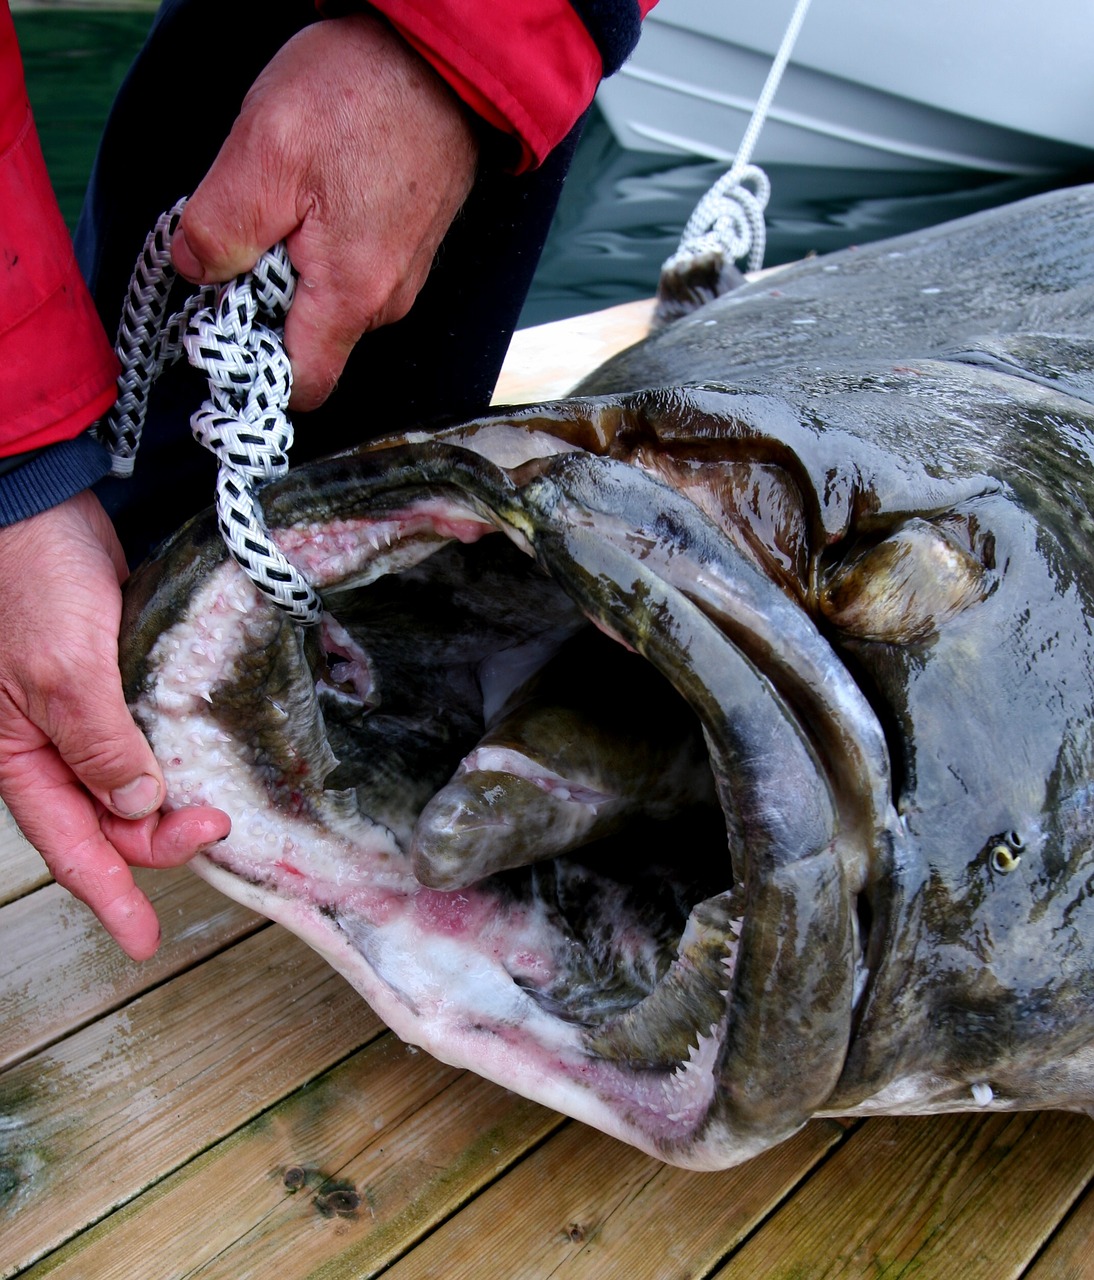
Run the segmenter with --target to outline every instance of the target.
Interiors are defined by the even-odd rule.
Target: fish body
[[[165,770],[173,803],[211,802],[233,815],[233,834],[194,864],[213,884],[286,925],[327,956],[401,1037],[682,1166],[716,1169],[749,1158],[820,1115],[1094,1106],[1094,526],[1094,189],[1078,188],[793,268],[710,303],[602,367],[569,399],[372,445],[306,468],[262,493],[276,541],[318,586],[327,612],[320,627],[301,631],[265,603],[223,550],[211,516],[197,517],[130,581],[122,651],[129,700]]]

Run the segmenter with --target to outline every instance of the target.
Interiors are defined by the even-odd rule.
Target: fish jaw
[[[726,1158],[687,1151],[687,1140],[713,1104],[714,1075],[681,1068],[670,1082],[651,1072],[647,1078],[589,1056],[579,1028],[546,1014],[528,992],[539,974],[557,962],[541,947],[542,922],[518,912],[495,918],[495,897],[480,890],[444,894],[417,884],[408,860],[389,830],[362,817],[316,816],[286,800],[284,785],[265,777],[252,752],[207,718],[222,677],[220,656],[260,643],[283,624],[234,565],[226,560],[195,599],[191,618],[165,635],[148,663],[158,673],[153,686],[134,701],[134,710],[165,763],[171,804],[214,803],[236,816],[231,836],[190,863],[195,872],[223,893],[290,929],[346,977],[399,1037],[456,1066],[463,1066],[655,1154],[698,1168],[722,1166]],[[769,1144],[764,1139],[741,1149],[741,1160]],[[271,793],[282,799],[272,808]]]
[[[621,477],[607,460],[563,454],[522,485],[488,461],[459,447],[426,445],[364,459],[366,481],[343,472],[274,535],[322,591],[337,624],[327,641],[338,659],[323,669],[357,672],[333,702],[307,660],[308,640],[266,604],[233,564],[210,553],[182,575],[193,590],[145,652],[136,645],[127,656],[131,704],[166,772],[171,804],[213,803],[233,816],[233,834],[192,864],[210,883],[296,932],[342,972],[400,1037],[679,1165],[713,1169],[742,1161],[796,1131],[831,1095],[843,1067],[864,975],[856,907],[887,857],[886,769],[880,729],[815,632],[798,627],[795,659],[783,651],[776,666],[818,674],[815,690],[845,743],[854,739],[871,758],[863,824],[861,795],[849,806],[793,704],[794,697],[725,634],[726,615],[748,631],[738,600],[703,600],[717,574],[685,530],[706,529],[701,514],[655,479],[630,475],[629,508],[679,515],[661,547],[643,531],[643,515],[628,532],[613,501]],[[670,954],[649,960],[658,940],[637,935],[634,965],[653,975],[618,1006],[589,1019],[555,1009],[570,940],[559,934],[554,904],[496,877],[447,893],[418,883],[407,850],[415,814],[365,808],[349,789],[324,786],[340,766],[322,725],[356,698],[365,724],[383,710],[391,689],[353,654],[338,605],[395,578],[429,572],[442,549],[506,539],[528,571],[516,592],[548,589],[663,673],[696,712],[706,735],[726,828],[706,859],[723,865],[715,891],[690,903]],[[161,564],[134,587],[128,635],[155,635],[169,583]],[[752,574],[748,609],[783,608],[782,593]],[[564,871],[605,901],[619,890],[593,867]],[[298,478],[296,491],[272,495],[272,521],[299,501],[309,482]],[[537,614],[523,642],[549,628]],[[553,595],[543,611],[555,624],[561,611]]]

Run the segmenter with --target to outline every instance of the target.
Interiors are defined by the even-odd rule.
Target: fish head
[[[319,627],[302,630],[268,604],[218,545],[211,516],[188,527],[130,585],[123,655],[129,701],[166,771],[172,804],[213,803],[233,816],[233,834],[194,862],[202,876],[296,932],[330,959],[401,1037],[680,1163],[703,1167],[747,1157],[798,1128],[836,1085],[846,1051],[859,964],[853,904],[865,877],[864,846],[885,818],[882,741],[873,716],[798,606],[731,549],[691,501],[629,463],[568,447],[538,456],[543,431],[508,420],[480,425],[474,437],[532,442],[511,466],[472,448],[470,436],[372,449],[301,471],[263,496],[275,540],[321,591],[326,613]],[[670,566],[702,566],[733,581],[734,605],[770,633],[788,624],[805,655],[794,685],[816,690],[842,758],[829,767],[756,662],[727,636],[720,620],[672,581]],[[836,794],[830,771],[848,775],[870,814]]]
[[[400,1037],[681,1166],[710,1169],[736,1163],[788,1136],[815,1114],[1092,1104],[1094,1100],[1090,707],[1094,704],[1088,406],[1054,388],[934,356],[899,362],[839,354],[712,378],[700,367],[644,391],[609,388],[435,432],[410,434],[300,469],[261,494],[275,542],[318,588],[326,611],[320,626],[301,629],[267,603],[221,547],[211,514],[190,523],[128,584],[122,655],[128,700],[163,766],[172,804],[213,803],[233,817],[232,835],[193,862],[209,882],[288,927],[328,958]]]
[[[922,1111],[966,1108],[989,1095],[997,1106],[1091,1105],[1094,810],[1091,805],[1094,581],[1089,571],[1092,415],[1088,401],[999,369],[934,358],[898,363],[859,358],[745,373],[732,383],[664,388],[566,409],[580,425],[549,428],[583,448],[551,465],[550,483],[565,489],[556,539],[586,539],[626,552],[597,582],[626,580],[625,560],[641,564],[695,606],[758,672],[777,705],[772,723],[794,724],[800,758],[753,707],[719,735],[713,728],[733,698],[691,699],[708,734],[736,881],[756,891],[767,875],[763,851],[773,847],[800,875],[822,849],[842,870],[835,897],[849,905],[851,1027],[839,1078],[821,1111]],[[809,984],[774,967],[749,973],[738,957],[738,975],[766,1011],[824,1007]],[[784,1102],[774,1081],[762,1080],[755,1114],[772,1127]],[[794,1045],[820,1081],[814,1055],[825,1040],[814,1020]],[[745,929],[765,919],[784,942],[796,927],[767,904]],[[831,978],[841,964],[815,937],[803,949]],[[761,799],[786,829],[739,822]],[[689,657],[645,650],[669,681]],[[670,487],[673,501],[649,489],[644,513],[636,472]],[[629,610],[625,591],[600,616],[606,631]],[[783,1041],[765,1024],[761,1043],[777,1061]],[[762,757],[742,723],[780,747]],[[841,918],[819,891],[817,923]],[[728,672],[724,651],[712,664]]]
[[[400,1036],[679,1164],[713,1168],[751,1156],[841,1101],[869,1107],[915,1075],[932,1077],[924,1106],[968,1094],[968,1077],[999,1079],[999,1039],[982,1031],[958,1062],[936,1033],[938,1007],[986,1010],[985,984],[1012,1009],[1060,962],[1053,932],[1082,925],[1037,908],[1082,856],[1088,762],[1074,736],[1080,710],[1060,697],[1083,671],[1085,593],[1060,590],[1069,555],[997,477],[894,456],[884,445],[797,412],[793,395],[707,386],[572,401],[347,455],[301,470],[263,495],[276,542],[319,588],[327,612],[318,628],[299,628],[266,602],[223,550],[210,515],[185,528],[128,590],[124,657],[129,699],[167,774],[172,804],[214,803],[233,816],[233,834],[195,863],[212,883],[291,928],[330,959]],[[1033,1069],[1011,1037],[1016,1077]],[[1023,950],[1008,945],[1022,920]]]

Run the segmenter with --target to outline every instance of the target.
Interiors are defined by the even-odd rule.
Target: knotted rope
[[[663,263],[659,288],[658,319],[663,322],[733,286],[730,278],[741,281],[734,264],[743,260],[749,272],[761,269],[766,247],[765,211],[770,195],[770,181],[763,170],[749,162],[810,4],[810,0],[798,0],[729,172],[721,176],[699,201],[686,224],[676,251]]]
[[[182,200],[159,218],[136,263],[120,321],[116,349],[122,368],[117,402],[99,425],[99,436],[112,455],[112,475],[126,478],[132,474],[152,384],[162,371],[183,354],[208,377],[210,395],[190,419],[195,438],[217,456],[216,506],[219,529],[231,554],[266,596],[300,623],[317,623],[323,608],[314,589],[271,541],[256,493],[262,485],[286,475],[294,428],[285,413],[292,385],[291,370],[280,334],[294,291],[294,276],[284,245],[275,246],[248,272],[225,285],[206,286],[189,297],[178,312],[165,319],[168,295],[177,276],[170,257],[170,242],[186,201]]]

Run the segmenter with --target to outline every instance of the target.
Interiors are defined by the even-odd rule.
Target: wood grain
[[[1094,1190],[1088,1190],[1044,1250],[1024,1276],[1024,1280],[1089,1280],[1094,1274]]]
[[[620,304],[589,315],[551,322],[515,332],[492,398],[495,405],[527,403],[564,396],[583,376],[613,354],[638,341],[648,333],[654,310],[654,298]]]
[[[0,801],[0,907],[50,882],[52,878],[40,856],[23,836],[5,806]]]
[[[280,928],[269,928],[0,1075],[0,1266],[6,1274],[24,1267],[203,1151],[379,1033],[380,1023],[350,987],[318,956]]]
[[[793,1277],[797,1280],[843,1277],[915,1276],[919,1280],[997,1280],[1020,1275],[1094,1173],[1094,1129],[1088,1118],[1059,1112],[987,1115],[966,1114],[928,1118],[881,1118],[863,1125],[788,1205],[716,1274],[716,1280],[762,1277]]]
[[[374,1274],[563,1120],[558,1116],[467,1073],[458,1072],[404,1046],[388,1033],[259,1117],[30,1272],[26,1280],[48,1275],[58,1280],[134,1280],[144,1273],[140,1258],[155,1259],[148,1276],[245,1278],[273,1274],[283,1278],[311,1275],[319,1268],[354,1277]]]
[[[184,868],[153,872],[137,869],[134,876],[156,906],[164,933],[160,949],[151,960],[139,964],[126,957],[87,908],[54,883],[0,908],[0,1006],[4,1011],[4,1033],[0,1046],[0,1068],[9,1066],[215,953],[237,939],[268,924],[262,917],[229,901]]]
[[[416,1280],[444,1276],[446,1280],[478,1280],[488,1242],[492,1273],[513,1280],[561,1279],[632,1280],[670,1275],[674,1280],[703,1276],[844,1134],[835,1122],[817,1122],[777,1149],[744,1166],[720,1173],[695,1173],[672,1167],[581,1125],[572,1123],[498,1184],[488,1190],[387,1273],[390,1280]]]

